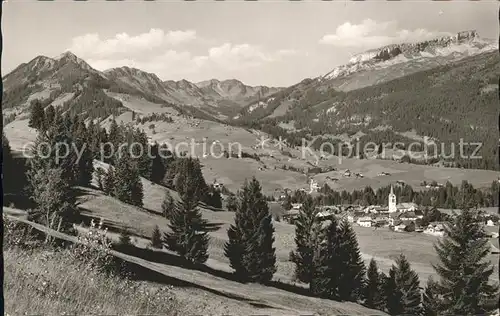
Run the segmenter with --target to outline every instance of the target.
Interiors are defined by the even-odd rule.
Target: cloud
[[[219,46],[210,48],[206,57],[208,61],[213,63],[228,70],[238,70],[261,66],[266,63],[280,61],[284,57],[296,54],[295,50],[284,49],[273,52],[268,52],[262,49],[261,47],[248,44],[242,44],[234,45],[230,43],[225,43]]]
[[[439,36],[448,35],[452,35],[447,32],[435,32],[420,28],[415,30],[399,29],[397,21],[392,21],[378,22],[371,19],[365,19],[359,24],[352,24],[348,22],[338,26],[335,33],[325,35],[320,39],[319,43],[339,47],[367,48],[374,48],[396,43],[409,42],[415,42],[433,39]]]
[[[120,33],[109,39],[101,39],[97,33],[87,34],[73,38],[69,50],[79,56],[86,58],[108,58],[118,54],[136,54],[150,51],[168,45],[173,46],[196,40],[196,32],[192,30],[180,31],[180,30],[165,32],[160,29],[151,28],[148,32],[133,36],[126,33]]]
[[[288,49],[283,49],[272,52],[264,50],[262,47],[249,44],[239,44],[225,43],[218,46],[208,48],[204,54],[193,54],[187,51],[178,51],[170,49],[154,55],[146,60],[131,57],[127,58],[101,59],[88,59],[87,62],[93,67],[99,70],[104,70],[116,67],[127,66],[137,68],[149,72],[155,73],[164,80],[171,79],[177,80],[188,76],[206,74],[216,77],[222,75],[239,75],[238,72],[261,66],[273,62],[279,62],[286,58],[297,54],[298,52]]]

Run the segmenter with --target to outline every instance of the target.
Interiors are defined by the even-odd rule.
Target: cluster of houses
[[[317,216],[320,220],[326,220],[335,217],[338,219],[347,219],[348,222],[364,227],[388,227],[396,231],[406,231],[409,226],[413,226],[412,230],[436,236],[444,236],[444,222],[432,222],[424,227],[420,227],[417,220],[423,218],[424,214],[417,204],[413,203],[397,203],[392,186],[388,199],[388,206],[377,206],[373,205],[365,207],[358,205],[342,205],[320,206]],[[283,215],[283,219],[293,223],[298,215],[302,205],[299,203],[295,203],[290,210]],[[486,222],[487,227],[496,225],[491,219]]]

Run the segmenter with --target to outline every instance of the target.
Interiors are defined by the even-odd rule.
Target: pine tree
[[[171,219],[170,215],[171,215],[175,207],[175,203],[174,200],[168,191],[165,193],[165,197],[162,203],[162,213],[165,218],[169,220]]]
[[[130,157],[127,153],[123,153],[119,158],[115,172],[115,176],[113,196],[124,202],[141,207],[143,206],[143,188],[141,179],[137,168]]]
[[[422,316],[438,316],[438,311],[440,310],[439,306],[438,289],[437,284],[432,277],[429,277],[427,283],[423,296],[422,303],[423,308],[422,309]]]
[[[89,187],[91,183],[94,170],[93,163],[93,155],[86,143],[82,142],[77,142],[76,147],[78,151],[79,157],[77,157],[76,166],[76,174],[75,178],[76,184],[82,186]]]
[[[155,248],[161,249],[163,246],[162,244],[161,233],[158,226],[156,224],[155,226],[152,233],[151,241],[151,245],[154,249]]]
[[[316,206],[311,196],[308,196],[304,202],[295,223],[295,236],[296,250],[290,253],[290,260],[295,263],[295,278],[304,283],[309,283],[311,279],[311,271],[313,255],[316,240],[320,226],[316,219],[317,211]]]
[[[44,225],[52,229],[64,231],[72,231],[72,224],[76,219],[78,215],[78,210],[76,206],[76,197],[69,184],[62,175],[64,171],[60,168],[52,168],[44,167],[42,168],[32,169],[29,174],[29,178],[31,189],[31,196],[36,205],[35,209],[29,213],[29,218]]]
[[[226,207],[229,212],[235,212],[238,208],[238,202],[236,196],[231,194],[232,195],[229,195],[226,201]]]
[[[433,266],[440,278],[437,284],[437,290],[440,309],[437,311],[439,315],[444,314],[456,315],[460,314],[471,315],[485,314],[494,310],[498,301],[498,285],[488,283],[489,279],[494,271],[493,265],[486,258],[490,251],[489,243],[480,217],[481,213],[476,210],[463,209],[460,215],[454,217],[454,219],[449,225],[445,225],[445,237],[434,246],[439,258],[440,263]]]
[[[421,296],[418,275],[411,267],[405,256],[402,253],[396,260],[396,264],[391,267],[384,291],[387,300],[385,304],[390,315],[419,315],[421,311]]]
[[[140,175],[148,180],[151,179],[152,165],[152,160],[149,154],[150,148],[147,136],[145,132],[139,129],[134,130],[136,131],[132,131],[133,137],[133,141],[135,145],[131,147],[132,152]]]
[[[28,126],[35,129],[40,130],[44,130],[45,126],[45,114],[43,106],[39,100],[35,99],[31,104],[30,116]]]
[[[116,120],[113,119],[111,123],[109,132],[108,141],[112,146],[109,150],[109,152],[114,154],[113,158],[109,158],[108,157],[107,162],[115,162],[118,157],[116,157],[120,154],[119,152],[120,146],[124,141],[124,136],[120,127],[117,123]]]
[[[51,105],[50,105],[45,109],[44,114],[44,121],[47,127],[51,126],[54,122],[55,117],[56,115],[54,107]]]
[[[265,283],[271,280],[276,270],[276,261],[275,248],[273,248],[274,236],[273,237],[274,229],[272,223],[272,218],[268,208],[267,202],[261,191],[261,187],[258,181],[254,178],[249,182],[246,181],[240,193],[240,201],[235,216],[235,223],[229,228],[228,233],[229,240],[225,246],[225,254],[228,258],[230,262],[230,266],[235,270],[235,274],[241,281],[258,282]]]
[[[284,210],[288,210],[292,208],[292,204],[290,195],[289,194],[285,194],[285,198],[282,204],[282,206]]]
[[[151,148],[151,154],[152,158],[151,167],[151,173],[150,180],[155,183],[160,184],[163,179],[165,175],[166,171],[166,166],[165,166],[163,158],[161,157],[158,144],[155,143]]]
[[[209,239],[206,220],[202,218],[201,212],[198,207],[198,200],[196,199],[193,191],[187,191],[182,197],[182,201],[176,204],[170,215],[170,220],[171,224],[169,226],[172,232],[164,233],[164,242],[167,248],[177,253],[185,259],[192,263],[204,263],[208,258],[208,249]]]
[[[132,245],[131,240],[130,234],[128,230],[127,229],[123,229],[120,234],[119,239],[119,245],[124,246],[130,246]]]
[[[326,224],[329,225],[322,230],[322,233],[314,250],[311,274],[310,289],[311,293],[321,298],[338,299],[339,297],[338,289],[339,285],[340,259],[340,248],[338,223],[336,218],[332,218],[331,222]]]
[[[339,278],[339,296],[341,300],[354,301],[361,299],[363,290],[365,283],[365,275],[366,269],[359,248],[356,235],[350,224],[346,220],[342,220],[339,229],[340,254],[341,260]]]
[[[15,170],[14,165],[14,160],[9,143],[6,137],[4,132],[2,132],[2,185],[4,193],[4,199],[6,196],[5,194],[15,193],[16,187],[13,185],[16,180],[15,174],[13,171]],[[7,201],[4,201],[4,205],[8,205]]]
[[[217,190],[212,188],[211,190],[210,199],[210,203],[209,205],[216,208],[222,208],[222,198],[220,192]]]
[[[96,167],[95,174],[96,178],[97,186],[100,190],[104,192],[104,179],[106,175],[106,173],[102,167],[98,167],[97,169]]]
[[[382,277],[378,269],[376,261],[372,258],[369,264],[367,272],[367,279],[364,296],[365,298],[365,305],[370,308],[381,310],[384,305],[382,292],[383,288],[382,289],[384,279]]]
[[[188,191],[193,191],[194,197],[200,201],[207,202],[207,198],[209,197],[208,187],[203,177],[201,167],[199,160],[189,157],[187,158],[181,158],[176,160],[176,165],[174,169],[175,174],[174,178],[173,183],[175,189],[180,195],[184,195]]]
[[[77,159],[77,155],[73,146],[73,141],[67,128],[64,118],[59,115],[55,118],[55,122],[47,131],[39,132],[31,153],[32,155],[30,162],[32,170],[36,170],[46,168],[60,168],[62,173],[63,180],[72,186],[77,184],[77,176],[78,172]]]
[[[114,167],[110,166],[108,170],[105,174],[103,178],[103,191],[107,194],[113,196],[114,192],[115,184],[116,181]]]

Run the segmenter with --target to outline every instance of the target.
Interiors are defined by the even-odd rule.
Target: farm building
[[[372,227],[372,218],[368,216],[366,216],[358,218],[356,223],[360,226],[365,227]]]

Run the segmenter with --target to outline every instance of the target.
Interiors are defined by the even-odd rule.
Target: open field
[[[386,315],[382,312],[371,310],[357,304],[346,302],[338,302],[316,298],[290,291],[281,289],[279,284],[268,286],[256,284],[242,284],[231,280],[228,274],[221,270],[212,268],[209,260],[207,269],[202,270],[185,268],[180,263],[177,257],[165,250],[156,251],[154,258],[147,259],[130,255],[112,250],[110,253],[114,256],[141,268],[141,274],[137,276],[151,282],[139,285],[148,292],[155,291],[152,287],[160,287],[174,284],[172,292],[182,307],[190,308],[188,310],[180,309],[180,315],[193,314],[213,315],[234,314],[234,311],[238,311],[238,315],[253,315],[257,312],[267,315],[327,315],[338,314],[361,315]],[[24,222],[55,237],[72,242],[77,242],[75,237],[69,236],[46,228],[40,225],[19,219]],[[145,240],[134,237],[134,241],[138,247],[144,247]],[[109,232],[110,237],[117,237],[116,233]],[[181,287],[184,291],[177,291],[177,287]]]
[[[279,150],[276,142],[268,141],[264,147],[251,147],[259,144],[260,137],[268,137],[263,133],[218,123],[172,115],[174,123],[158,122],[148,122],[137,126],[144,129],[151,139],[160,143],[166,143],[173,148],[191,153],[200,158],[203,165],[203,172],[208,184],[215,179],[224,184],[233,192],[240,188],[244,180],[255,176],[261,182],[264,192],[269,195],[279,189],[289,188],[293,189],[308,188],[308,177],[300,172],[282,169],[283,165],[306,170],[315,166],[316,162],[319,167],[333,167],[337,170],[312,176],[321,185],[326,183],[335,190],[352,190],[370,186],[375,189],[401,180],[412,186],[416,190],[424,189],[420,186],[421,181],[444,183],[448,181],[458,186],[463,180],[467,180],[476,187],[488,187],[500,177],[500,172],[496,171],[450,168],[400,163],[391,160],[342,158],[334,156],[318,161],[319,152],[310,153],[308,149],[286,147],[282,148],[291,154],[292,158]],[[27,127],[28,120],[13,121],[5,127],[5,132],[13,150],[21,151],[23,147],[36,139],[36,131]],[[225,149],[236,154],[239,150],[239,144],[243,152],[260,155],[260,161],[249,158],[221,158],[221,153]],[[161,109],[165,111],[174,111],[170,108],[162,108],[158,105],[153,104],[144,107],[143,111],[147,113]],[[132,121],[132,112],[127,112],[117,117],[117,121],[127,123]],[[364,178],[345,177],[341,174],[346,170],[363,174]],[[131,100],[127,106],[135,110],[134,103],[139,109],[146,100]],[[103,122],[103,126],[109,126],[110,122],[108,118]],[[381,172],[389,172],[389,176],[377,176]],[[155,125],[154,131],[148,128],[151,123]],[[335,182],[326,179],[326,177],[339,179]],[[220,145],[211,145],[218,140]],[[209,155],[204,157],[204,152]]]
[[[165,194],[168,190],[174,198],[178,198],[177,193],[160,185],[156,185],[147,180],[142,179],[144,190],[144,208],[138,208],[116,200],[97,190],[81,188],[82,194],[80,198],[82,213],[86,216],[104,219],[106,224],[117,229],[126,228],[139,238],[149,239],[154,226],[158,225],[162,232],[168,231],[168,221],[161,216],[161,204]],[[422,281],[426,280],[429,275],[434,274],[431,264],[436,262],[436,254],[433,248],[433,243],[439,238],[421,233],[400,233],[390,231],[386,228],[374,229],[354,226],[363,256],[367,261],[373,257],[378,260],[382,269],[386,272],[400,253],[404,253],[412,263],[413,267],[419,274]],[[233,222],[234,213],[223,211],[213,211],[206,208],[202,208],[204,216],[215,229],[211,233],[210,254],[211,262],[219,269],[228,270],[228,260],[223,253],[223,248],[227,238],[227,230]],[[294,226],[284,222],[275,222],[275,243],[278,261],[278,270],[274,279],[289,282],[293,282],[293,264],[288,260],[290,251],[294,249]],[[498,271],[498,255],[491,254],[490,258]],[[278,216],[281,209],[274,202],[271,207]],[[94,164],[107,168],[106,164],[98,162]],[[244,161],[235,159],[236,163]],[[498,279],[497,272],[494,277]]]

